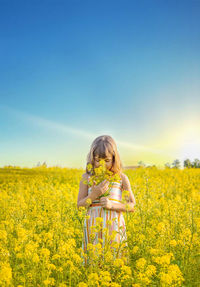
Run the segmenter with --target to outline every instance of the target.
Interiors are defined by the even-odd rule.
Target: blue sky
[[[11,164],[29,168],[45,160],[49,166],[60,165],[58,166],[84,168],[91,143],[98,135],[109,134],[116,141],[123,165],[135,165],[140,159],[148,164],[160,165],[178,158],[182,160],[188,157],[192,160],[200,157],[200,27],[200,1],[111,1],[0,1],[0,24],[2,28],[0,32],[0,132],[0,166]]]

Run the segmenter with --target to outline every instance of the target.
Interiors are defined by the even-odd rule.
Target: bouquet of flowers
[[[89,186],[96,185],[100,184],[102,181],[106,180],[110,181],[108,190],[102,195],[97,198],[100,199],[101,197],[110,195],[110,191],[113,184],[113,182],[120,182],[120,178],[119,174],[113,174],[113,172],[108,170],[106,167],[106,164],[104,159],[101,159],[99,163],[100,164],[99,167],[95,168],[94,169],[93,175],[90,176],[89,181],[90,182],[86,181],[83,182],[89,185]],[[92,169],[92,164],[88,164],[87,167],[87,168],[90,172]]]

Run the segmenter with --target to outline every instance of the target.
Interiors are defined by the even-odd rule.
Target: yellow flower
[[[49,249],[45,248],[42,248],[40,252],[41,257],[43,257],[43,256],[48,258],[50,256],[50,252]]]
[[[132,250],[133,255],[134,254],[138,252],[137,251],[139,250],[139,247],[138,246],[134,246]]]
[[[173,240],[170,241],[170,245],[173,247],[175,247],[177,245],[177,241],[173,239]]]
[[[144,240],[145,238],[145,235],[143,234],[139,234],[138,236],[138,240],[141,244]]]
[[[0,230],[0,237],[2,241],[7,242],[7,232],[4,230]]]
[[[34,263],[38,263],[39,261],[39,257],[37,253],[34,253],[32,259]]]
[[[93,250],[94,249],[94,245],[92,243],[88,243],[87,246],[88,251],[89,250]]]
[[[51,277],[49,277],[49,278],[43,281],[43,282],[45,286],[52,285],[54,286],[55,282],[55,279]]]
[[[86,283],[82,282],[81,281],[78,285],[78,287],[87,287],[88,285]]]
[[[122,259],[118,258],[114,260],[113,264],[115,267],[119,267],[124,266],[124,261]]]
[[[58,254],[54,254],[52,258],[52,260],[55,260],[60,258],[60,255]]]
[[[112,220],[107,220],[107,224],[110,225],[112,224]]]
[[[156,274],[156,267],[153,265],[148,265],[146,269],[145,274],[149,277],[150,277]]]
[[[89,197],[86,201],[87,206],[88,205],[91,205],[92,201]]]
[[[142,286],[144,286],[149,285],[151,281],[145,273],[140,272],[138,273],[137,274],[137,278],[140,282]]]
[[[161,284],[165,284],[171,285],[172,283],[172,277],[167,273],[161,272],[160,274],[160,278]],[[166,285],[162,285],[164,286]]]
[[[99,238],[98,237],[98,241],[101,245],[103,243],[103,239]]]
[[[96,224],[101,224],[103,222],[103,218],[101,217],[96,217]]]
[[[141,258],[137,260],[136,263],[136,267],[137,269],[142,271],[142,269],[143,271],[146,264],[146,259],[145,258]]]
[[[88,163],[87,166],[88,171],[91,171],[92,169],[92,164],[90,163]]]
[[[23,228],[22,229],[21,225],[18,225],[17,228],[17,232],[18,238],[20,241],[24,241],[26,239],[27,235],[27,231]]]
[[[158,232],[162,232],[165,231],[165,224],[163,222],[159,222],[157,226],[158,227],[156,227]]]
[[[47,264],[47,268],[52,270],[56,270],[56,266],[53,264]]]
[[[166,264],[169,265],[170,263],[171,257],[173,257],[173,254],[171,253],[169,253],[160,257],[160,262],[158,262],[162,265]]]
[[[112,232],[110,236],[110,240],[115,240],[115,239],[117,232],[116,230],[112,230]]]
[[[26,275],[29,280],[32,280],[33,277],[32,273],[28,272]]]
[[[168,273],[174,281],[175,282],[179,282],[180,284],[183,280],[184,282],[184,279],[182,275],[182,273],[178,266],[179,265],[173,264],[169,266],[168,269]]]
[[[159,255],[160,254],[160,250],[158,249],[152,248],[151,247],[149,251],[151,255]]]
[[[110,286],[111,278],[110,273],[107,271],[100,271],[101,285],[107,287],[105,286]]]
[[[93,184],[97,185],[101,183],[102,181],[106,180],[110,182],[109,184],[109,188],[108,189],[105,193],[98,197],[99,200],[101,197],[110,195],[110,189],[112,185],[113,182],[119,182],[120,178],[119,174],[113,174],[111,171],[107,170],[105,160],[103,159],[101,159],[99,163],[99,167],[95,168],[94,169],[94,173],[89,179],[89,186],[92,186]]]
[[[121,285],[115,282],[112,282],[110,285],[110,287],[121,287]]]
[[[106,261],[110,263],[113,262],[113,252],[110,251],[112,250],[108,250],[106,253],[105,258],[106,256]]]
[[[63,268],[62,267],[58,267],[57,270],[58,272],[62,273],[63,272]]]
[[[121,272],[126,274],[130,276],[132,275],[132,272],[130,267],[128,266],[123,265],[121,269]]]
[[[94,287],[99,286],[99,277],[97,273],[91,273],[88,277],[88,286],[89,286],[93,287],[94,285]]]
[[[19,253],[16,254],[16,257],[19,258],[23,258],[23,254],[19,252]]]
[[[3,286],[4,284],[2,283],[5,283],[9,285],[10,285],[10,284],[12,277],[12,270],[9,263],[1,263],[0,268],[0,284],[1,282]]]

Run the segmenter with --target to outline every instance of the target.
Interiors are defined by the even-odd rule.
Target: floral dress
[[[122,212],[117,211],[108,209],[102,207],[100,201],[96,198],[88,208],[87,213],[88,218],[85,218],[84,223],[84,231],[82,244],[82,248],[85,253],[87,252],[87,247],[88,243],[98,244],[98,239],[102,239],[102,248],[105,244],[105,237],[103,229],[107,227],[110,235],[111,235],[113,230],[117,231],[114,240],[109,241],[111,243],[114,241],[118,243],[124,242],[124,246],[128,247],[126,242],[127,238],[126,231],[125,220]],[[110,191],[110,195],[106,196],[112,201],[117,204],[121,202],[122,198],[122,180],[119,182],[113,182]],[[100,221],[95,218],[101,218],[102,224],[102,229],[98,232],[96,232],[96,237],[92,240],[90,239],[91,231],[91,227],[95,225]],[[88,187],[88,195],[91,191],[91,187]],[[89,177],[88,180],[89,182]],[[85,261],[86,264],[86,260]]]

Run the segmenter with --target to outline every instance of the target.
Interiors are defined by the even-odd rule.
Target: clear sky
[[[192,160],[200,157],[200,0],[134,1],[119,0],[83,1],[36,0],[22,1],[0,0],[0,155],[0,166],[9,165],[17,165],[23,167],[31,167],[45,160],[48,166],[55,166],[85,168],[87,155],[92,142],[98,136],[107,134],[112,136],[117,144],[123,165],[135,165],[141,160],[147,164],[162,165],[167,162],[171,163],[175,159],[183,160],[188,157]]]

